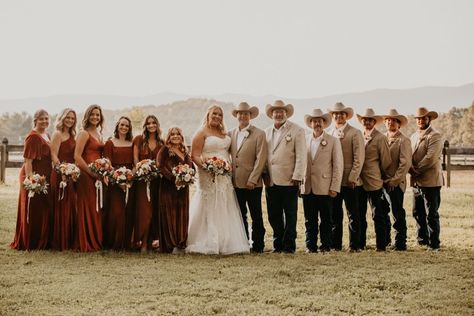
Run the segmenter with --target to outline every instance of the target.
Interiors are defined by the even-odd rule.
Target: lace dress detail
[[[190,214],[187,252],[201,253],[206,254],[223,254],[244,253],[249,252],[249,242],[246,235],[240,211],[230,176],[218,176],[214,177],[203,169],[198,169],[197,176],[198,176],[197,189],[190,204]],[[221,138],[214,136],[210,136],[205,139],[202,155],[203,159],[215,156],[230,161],[230,156],[228,151],[231,141],[230,137]]]

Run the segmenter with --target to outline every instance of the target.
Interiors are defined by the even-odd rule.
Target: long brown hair
[[[82,121],[82,126],[83,130],[85,130],[89,127],[90,127],[89,119],[91,115],[93,110],[98,109],[100,113],[100,121],[98,125],[99,128],[100,126],[100,132],[104,131],[103,130],[104,118],[103,114],[102,109],[99,105],[95,104],[91,105],[85,110],[84,117]]]
[[[64,125],[64,120],[69,113],[73,113],[75,118],[75,120],[73,126],[69,129],[69,133],[73,138],[76,134],[77,116],[77,115],[75,111],[73,109],[69,108],[65,108],[57,117],[55,122],[55,126],[56,130],[62,132]]]
[[[142,143],[143,149],[144,149],[148,147],[148,141],[150,137],[150,134],[147,129],[147,123],[150,118],[154,120],[157,125],[157,136],[156,136],[158,144],[162,144],[164,143],[162,137],[162,132],[158,118],[154,115],[150,114],[145,118],[142,126],[142,130],[143,144]]]
[[[127,120],[129,124],[129,129],[125,137],[126,140],[128,141],[132,141],[133,136],[132,129],[132,124],[130,118],[129,118],[125,116],[122,116],[117,120],[113,134],[115,138],[119,139],[119,132],[118,130],[120,122],[123,119]]]
[[[188,152],[187,148],[185,144],[184,136],[181,128],[174,126],[176,127],[173,127],[169,128],[165,142],[165,147],[166,145],[169,149],[172,146],[171,141],[171,133],[174,131],[178,132],[181,138],[181,143],[178,147],[178,148],[182,153],[187,154]]]
[[[213,105],[209,106],[205,115],[202,122],[202,127],[207,128],[211,128],[210,123],[210,116],[215,109],[219,109],[223,115],[224,113],[222,107],[218,105]],[[219,126],[219,128],[222,134],[224,135],[226,132],[225,133],[224,117],[222,117],[222,121]]]

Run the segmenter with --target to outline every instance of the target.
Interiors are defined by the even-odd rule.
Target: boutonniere
[[[321,142],[321,146],[326,146],[327,145],[327,141],[323,139]]]
[[[373,139],[372,138],[371,136],[370,136],[366,136],[364,137],[367,143],[368,142]]]
[[[286,142],[290,142],[292,139],[291,134],[287,134],[285,137]]]
[[[396,138],[388,138],[388,141],[389,145],[392,145],[394,142],[395,144]]]
[[[244,138],[247,138],[250,134],[250,133],[247,129],[246,132],[245,130],[243,134]]]
[[[341,130],[337,130],[336,137],[340,139],[343,139],[344,137],[344,132]]]

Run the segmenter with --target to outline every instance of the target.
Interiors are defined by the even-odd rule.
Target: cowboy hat
[[[436,120],[434,119],[438,118],[438,113],[434,111],[428,111],[428,109],[424,107],[421,107],[417,109],[416,112],[414,116],[415,118],[419,118],[427,116],[431,119],[429,120]]]
[[[387,115],[383,115],[383,119],[391,118],[396,119],[400,122],[400,127],[402,127],[408,124],[408,120],[406,116],[399,114],[398,113],[396,109],[390,109],[388,114]]]
[[[313,111],[311,113],[304,116],[304,120],[306,124],[309,128],[312,128],[310,123],[313,118],[321,118],[324,120],[323,129],[329,127],[332,121],[332,117],[331,114],[328,113],[324,114],[323,113],[320,109],[313,109]]]
[[[331,115],[336,112],[345,112],[347,115],[347,120],[351,119],[353,116],[354,112],[352,108],[351,107],[347,107],[341,102],[337,102],[332,108],[328,109],[328,111]]]
[[[294,112],[294,109],[292,104],[289,104],[285,105],[285,103],[281,100],[276,100],[273,105],[267,104],[266,107],[266,113],[269,118],[273,118],[272,114],[274,110],[278,109],[282,109],[286,111],[287,115],[287,119],[288,118],[292,116]]]
[[[360,123],[362,124],[362,119],[365,118],[371,118],[375,120],[376,121],[375,125],[378,125],[383,122],[383,117],[375,114],[374,110],[371,108],[367,108],[364,114],[362,115],[357,114],[357,117]]]
[[[237,113],[240,112],[249,112],[250,114],[250,119],[253,119],[258,116],[259,112],[259,110],[258,108],[254,106],[250,106],[247,102],[242,102],[232,110],[232,115],[235,117],[237,117]]]

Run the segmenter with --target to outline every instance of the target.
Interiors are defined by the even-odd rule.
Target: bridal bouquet
[[[131,188],[133,179],[134,177],[133,172],[129,169],[123,166],[119,168],[114,170],[111,175],[110,179],[112,184],[116,184],[122,187],[122,188],[126,194],[125,197],[125,203],[126,205],[128,201],[129,189]]]
[[[88,165],[89,169],[96,175],[103,177],[108,177],[113,173],[113,168],[109,159],[105,158],[98,158],[93,162]],[[96,211],[99,212],[99,209],[103,207],[103,186],[101,180],[97,179],[95,182],[96,192]]]
[[[55,171],[59,174],[60,174],[62,180],[61,181],[59,185],[60,193],[58,199],[58,200],[62,200],[64,197],[65,188],[67,187],[67,183],[70,181],[76,182],[78,179],[80,175],[80,170],[78,166],[72,163],[61,163],[55,166]]]
[[[28,191],[28,197],[27,218],[27,222],[29,222],[29,210],[30,200],[36,193],[41,194],[47,194],[48,192],[48,184],[46,180],[45,176],[42,176],[36,173],[34,173],[31,175],[26,177],[24,181],[23,182],[23,186],[26,191]]]
[[[187,185],[194,183],[195,179],[195,170],[187,164],[179,164],[172,169],[172,174],[176,177],[175,182],[177,189],[179,190]]]
[[[231,167],[229,163],[225,160],[214,156],[213,157],[206,159],[203,164],[203,169],[212,174],[213,174],[215,180],[215,176],[220,175],[230,175],[231,171]]]
[[[136,167],[135,178],[136,180],[141,181],[145,181],[147,185],[147,196],[149,202],[151,200],[150,195],[150,183],[151,181],[159,176],[159,169],[157,166],[155,161],[151,159],[146,159],[139,161]]]

